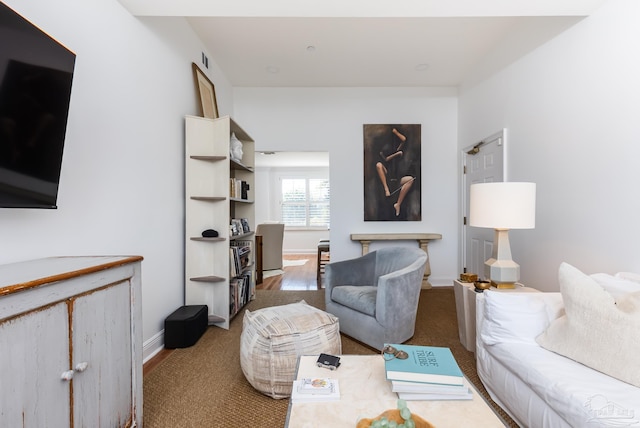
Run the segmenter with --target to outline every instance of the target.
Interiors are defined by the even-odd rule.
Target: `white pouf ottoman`
[[[246,310],[244,316],[240,347],[240,362],[245,377],[254,388],[264,394],[277,399],[290,397],[298,358],[301,355],[313,355],[323,353],[335,355],[341,354],[341,342],[338,317],[308,305],[304,300],[297,303],[260,309],[253,312]]]

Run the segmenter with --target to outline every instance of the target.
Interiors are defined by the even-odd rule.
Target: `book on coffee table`
[[[401,392],[397,393],[399,399],[402,399],[406,401],[426,401],[449,400],[473,400],[473,394],[469,388],[465,393],[455,393],[451,394],[437,393],[403,393]]]
[[[436,394],[440,393],[445,394],[466,394],[470,387],[469,382],[465,378],[462,385],[452,385],[437,383],[421,382],[401,381],[391,380],[392,392],[401,393],[432,393]]]
[[[327,378],[302,378],[304,379],[294,380],[292,389],[291,400],[294,403],[313,402],[340,401],[340,394],[339,385],[337,379]]]
[[[406,352],[409,358],[401,359],[389,354],[385,354],[385,366],[386,378],[391,381],[395,380],[404,381],[422,382],[453,385],[463,385],[464,377],[454,357],[449,348],[428,346],[391,344],[396,350]]]
[[[298,392],[305,394],[331,394],[335,389],[335,381],[329,378],[304,378],[297,381],[298,383]]]

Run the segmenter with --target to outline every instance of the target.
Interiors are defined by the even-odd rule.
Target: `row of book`
[[[248,199],[248,192],[250,189],[250,185],[246,181],[238,179],[232,177],[230,180],[230,197],[238,199]]]
[[[437,400],[469,400],[473,398],[472,392],[469,383],[464,376],[449,348],[413,345],[388,344],[396,353],[384,353],[386,378],[391,382],[392,391],[397,393],[398,398],[408,401]],[[406,353],[407,358],[396,358],[401,351]]]
[[[244,234],[248,233],[251,231],[249,223],[247,218],[243,218],[237,219],[233,218],[230,222],[230,233],[232,236]]]
[[[230,243],[229,251],[230,257],[230,278],[229,285],[230,289],[229,310],[229,314],[235,314],[246,304],[252,299],[254,291],[253,289],[252,270],[247,268],[252,264],[253,250],[253,241],[249,240],[235,240]]]
[[[251,300],[253,292],[252,288],[251,271],[247,271],[239,276],[231,279],[229,283],[230,288],[229,313],[232,315],[236,314],[239,310]]]
[[[230,277],[236,277],[242,274],[251,263],[251,260],[253,248],[253,242],[250,240],[236,240],[231,242],[229,249],[230,255]]]

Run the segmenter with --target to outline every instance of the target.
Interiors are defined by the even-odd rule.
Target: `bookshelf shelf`
[[[252,200],[237,198],[230,198],[232,202],[243,203],[252,204],[255,202]]]
[[[216,315],[210,314],[208,317],[208,321],[209,325],[221,323],[224,323],[226,319],[223,317]]]
[[[196,160],[200,160],[213,162],[217,161],[226,160],[228,156],[217,156],[197,155],[193,155],[189,158]]]
[[[190,278],[191,281],[202,282],[219,282],[226,281],[226,278],[213,275],[209,275],[211,276],[194,277]]]
[[[212,202],[223,201],[227,199],[226,197],[214,196],[191,196],[190,199],[200,201],[205,201]]]
[[[245,239],[254,235],[254,232],[248,232],[250,233],[245,233],[233,236],[230,236],[230,240],[238,240]]]
[[[250,167],[244,164],[233,159],[230,159],[230,168],[233,170],[242,170],[250,172],[254,171],[253,167]]]
[[[190,239],[194,241],[209,242],[219,242],[224,241],[227,239],[223,237],[191,237]]]

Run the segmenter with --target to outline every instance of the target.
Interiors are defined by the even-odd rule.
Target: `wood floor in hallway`
[[[316,290],[323,287],[324,275],[321,275],[319,282],[317,279],[317,254],[284,254],[282,259],[286,260],[296,261],[307,260],[303,265],[284,266],[283,274],[273,276],[263,279],[262,283],[256,285],[256,289],[261,290]]]

